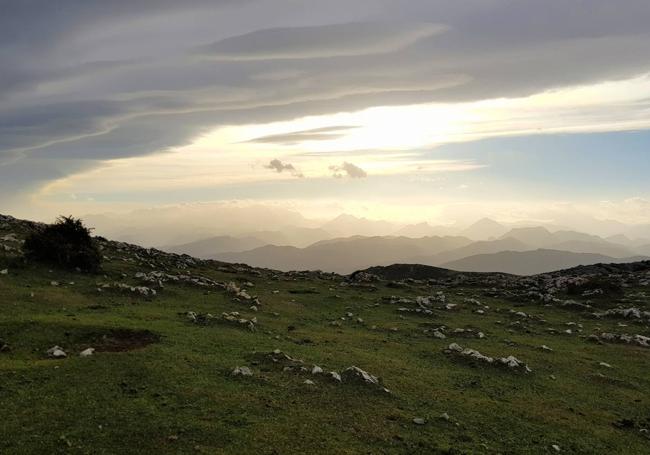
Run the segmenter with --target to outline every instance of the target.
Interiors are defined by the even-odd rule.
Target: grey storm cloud
[[[351,163],[347,162],[344,162],[340,165],[333,165],[329,167],[329,170],[333,172],[333,177],[338,178],[348,177],[354,179],[363,178],[367,177],[367,173],[361,168]]]
[[[203,55],[226,60],[307,59],[313,58],[344,57],[391,53],[422,39],[444,32],[447,27],[436,24],[425,24],[409,23],[401,24],[379,23],[347,23],[329,25],[305,27],[279,28],[256,31],[245,35],[234,37],[203,47],[199,50]]]
[[[0,182],[15,193],[115,157],[141,156],[189,143],[193,138],[222,125],[286,120],[302,116],[357,110],[374,106],[437,102],[453,102],[526,95],[562,86],[631,77],[650,71],[650,11],[647,0],[464,0],[355,0],[304,1],[299,8],[294,0],[154,0],[132,1],[40,0],[0,1]],[[270,143],[330,139],[340,131],[305,131],[256,140]]]
[[[296,177],[301,178],[305,176],[295,168],[296,167],[289,163],[284,163],[278,159],[272,159],[267,166],[265,164],[265,168],[274,170],[278,173],[282,173],[283,171],[287,171]]]

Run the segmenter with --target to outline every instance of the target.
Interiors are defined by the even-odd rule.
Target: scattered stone
[[[476,350],[462,347],[456,343],[452,343],[444,351],[445,353],[481,363],[495,365],[502,365],[514,370],[522,371],[528,373],[532,371],[525,363],[513,356],[504,357],[495,359],[485,355]]]
[[[88,357],[93,355],[95,351],[95,349],[91,347],[84,350],[79,354],[81,358],[82,357]]]
[[[426,423],[426,419],[417,417],[413,419],[413,423],[417,425],[425,425]]]
[[[238,312],[224,312],[221,316],[220,320],[232,324],[244,327],[251,331],[256,331],[257,319],[255,317],[251,319],[242,318]]]
[[[157,295],[157,291],[151,288],[144,286],[133,286],[125,283],[115,282],[111,284],[107,283],[99,283],[99,290],[112,289],[116,289],[120,291],[124,291],[129,292],[143,296],[148,297],[154,297]]]
[[[599,336],[595,336],[597,340],[603,342],[620,343],[634,345],[644,347],[650,347],[650,337],[639,335],[616,334],[614,333],[603,333]],[[591,341],[595,340],[593,339],[591,335],[588,339]]]
[[[315,385],[314,381],[313,381],[309,379],[305,379],[303,383],[307,385]]]
[[[47,355],[52,358],[63,358],[67,357],[67,355],[64,350],[60,346],[56,345],[46,351]]]
[[[334,371],[330,371],[328,374],[328,377],[338,382],[342,382],[342,378],[340,374],[338,372]]]
[[[643,311],[634,307],[629,308],[620,308],[610,309],[604,312],[597,313],[593,313],[594,316],[598,318],[609,317],[615,317],[629,319],[650,319],[650,311]]]
[[[255,300],[256,305],[259,305],[259,300],[255,298],[255,299],[244,289],[239,288],[234,282],[228,282],[225,286],[225,290],[236,298],[238,299],[242,299],[246,301]]]
[[[369,385],[380,389],[385,392],[390,393],[390,391],[381,385],[381,379],[355,366],[352,366],[345,369],[341,374],[341,378],[343,382],[350,383],[356,383],[360,384]]]
[[[4,269],[0,270],[0,275],[7,275],[8,273],[8,269]]]
[[[231,374],[233,375],[231,376],[253,376],[253,372],[252,371],[249,367],[245,366],[239,366],[235,367]]]

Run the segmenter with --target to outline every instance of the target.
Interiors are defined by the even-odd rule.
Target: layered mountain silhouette
[[[476,255],[442,264],[442,267],[458,271],[477,272],[499,272],[520,275],[533,275],[585,265],[616,262],[621,263],[635,262],[646,260],[646,257],[614,258],[598,254],[588,253],[576,253],[556,250],[538,249],[539,250],[518,252],[512,251],[505,251],[497,253]]]
[[[543,227],[514,228],[497,239],[476,241],[464,236],[435,236],[416,238],[401,236],[376,236],[372,237],[356,236],[323,240],[303,248],[288,246],[265,245],[244,251],[221,252],[207,257],[228,262],[235,262],[281,270],[321,270],[342,273],[348,273],[369,267],[401,263],[419,264],[465,271],[490,272],[500,272],[525,275],[543,273],[580,265],[589,265],[604,262],[628,262],[645,259],[646,252],[643,247],[633,248],[614,243],[593,235],[572,231],[562,231],[552,232]],[[485,219],[482,223],[496,228],[491,233],[498,233],[497,226]],[[422,230],[431,227],[422,225]]]
[[[404,258],[420,257],[426,253],[437,253],[468,245],[472,241],[464,237],[425,237],[417,239],[405,237],[366,237],[356,236],[318,242],[306,248],[268,245],[248,251],[237,253],[225,253],[216,255],[212,258],[228,262],[245,263],[251,265],[282,270],[322,270],[346,274],[373,265],[387,265],[397,262],[404,262]]]
[[[500,223],[490,218],[483,218],[470,225],[432,225],[426,222],[404,225],[343,214],[329,220],[308,219],[294,211],[256,207],[242,208],[220,205],[183,207],[180,212],[169,209],[135,211],[127,217],[97,216],[90,218],[99,235],[109,235],[125,241],[156,246],[169,252],[281,270],[322,270],[347,274],[368,267],[404,263],[450,268],[466,271],[496,271],[519,274],[542,273],[579,265],[589,265],[599,262],[625,262],[650,255],[650,225],[627,226],[611,222],[594,222],[599,226],[620,229],[618,233],[603,237],[549,224],[542,226]],[[115,232],[116,220],[123,220],[119,232]]]

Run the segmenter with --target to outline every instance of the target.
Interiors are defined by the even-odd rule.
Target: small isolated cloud
[[[257,143],[268,143],[282,145],[294,145],[306,141],[314,141],[331,140],[339,138],[343,136],[350,130],[359,127],[357,126],[337,125],[339,126],[332,126],[291,132],[264,136],[255,138],[246,142]]]
[[[278,159],[274,159],[269,162],[269,164],[264,166],[265,168],[274,170],[278,173],[282,173],[282,172],[286,171],[290,172],[294,177],[302,178],[305,176],[295,168],[296,167],[289,163],[284,163]]]
[[[363,178],[367,177],[367,172],[357,166],[349,162],[345,162],[340,165],[335,165],[329,166],[329,170],[333,172],[333,177],[338,178],[348,177],[351,178]]]

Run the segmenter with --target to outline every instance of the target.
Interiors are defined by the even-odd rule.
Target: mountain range
[[[367,267],[397,263],[409,263],[476,271],[502,271],[510,273],[544,272],[575,265],[585,265],[600,261],[619,262],[650,255],[650,225],[627,226],[617,223],[594,220],[595,229],[589,233],[552,223],[537,224],[533,222],[501,223],[489,218],[483,218],[471,224],[434,225],[424,222],[406,225],[342,214],[331,219],[320,220],[307,218],[295,211],[265,206],[240,207],[221,204],[203,204],[135,211],[124,215],[99,215],[85,217],[86,222],[100,235],[159,248],[170,252],[282,270],[316,269],[347,274]],[[519,267],[518,257],[526,257],[530,267]],[[604,232],[609,235],[598,236],[593,232]]]
[[[354,236],[323,240],[302,248],[270,244],[262,245],[250,239],[245,240],[257,245],[247,250],[242,250],[244,241],[233,242],[233,250],[224,251],[228,246],[222,237],[211,246],[205,240],[171,248],[167,251],[192,253],[201,257],[286,271],[293,270],[320,270],[345,274],[373,266],[406,263],[429,265],[464,271],[490,271],[526,275],[542,273],[580,265],[588,265],[603,262],[630,262],[644,259],[650,249],[621,245],[593,235],[572,231],[563,231],[552,232],[543,227],[509,229],[497,239],[476,241],[464,236],[434,236],[415,238],[403,236]],[[207,253],[219,249],[217,253]]]

